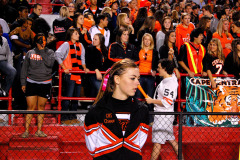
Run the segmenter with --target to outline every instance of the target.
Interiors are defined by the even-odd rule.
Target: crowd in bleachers
[[[181,73],[187,73],[192,77],[196,74],[201,74],[209,77],[212,83],[212,87],[216,89],[216,84],[213,78],[212,74],[233,74],[238,78],[240,71],[240,1],[233,0],[228,0],[224,1],[220,0],[166,0],[162,1],[157,0],[153,1],[144,0],[140,1],[134,0],[100,0],[52,1],[52,3],[65,5],[61,7],[57,6],[53,6],[53,14],[59,14],[59,18],[54,20],[51,27],[44,19],[40,17],[43,7],[41,4],[35,4],[30,14],[31,7],[26,0],[2,0],[0,7],[0,70],[2,75],[6,75],[6,84],[1,86],[1,96],[7,96],[12,85],[15,107],[26,105],[24,89],[22,86],[26,86],[26,82],[40,84],[44,84],[47,79],[41,78],[34,79],[34,75],[29,75],[29,69],[24,68],[26,73],[21,72],[22,67],[28,57],[30,67],[32,64],[30,60],[41,60],[45,63],[44,59],[37,49],[45,49],[45,47],[54,51],[55,65],[49,64],[48,67],[60,65],[64,71],[63,85],[64,89],[63,95],[69,97],[79,97],[83,87],[85,96],[91,97],[95,97],[101,84],[102,78],[100,71],[105,71],[112,66],[113,63],[125,58],[132,59],[139,67],[141,73],[149,73],[149,75],[140,77],[140,83],[148,95],[152,98],[156,81],[157,66],[159,59],[167,58],[175,62],[175,73],[179,79]],[[62,106],[62,110],[76,110],[78,105],[77,101],[63,101]],[[95,70],[96,74],[91,74],[81,75],[68,73],[72,69],[79,69],[87,72]],[[74,119],[77,124],[76,115],[62,115],[62,122],[68,124]],[[46,40],[43,42],[35,38],[41,33]],[[30,56],[34,49],[39,57]],[[141,99],[141,93],[136,93],[137,97]],[[50,75],[49,70],[43,72]],[[53,34],[49,33],[52,26]],[[37,46],[42,44],[42,48]],[[53,71],[58,69],[53,67]]]

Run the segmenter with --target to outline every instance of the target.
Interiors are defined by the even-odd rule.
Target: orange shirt
[[[98,28],[102,35],[104,35],[104,33],[105,29],[103,28],[98,27]]]
[[[183,27],[183,25],[181,24],[177,25],[176,30],[176,46],[178,49],[179,51],[182,44],[183,46],[184,42],[190,42],[190,35],[193,29],[194,31],[195,27],[191,22],[188,27],[188,28]]]
[[[154,32],[156,32],[156,33],[161,30],[161,23],[160,25],[159,21],[156,21],[155,23]]]
[[[139,53],[139,68],[140,72],[147,73],[151,73],[152,66],[153,50],[148,50],[147,52],[143,49],[141,49]]]
[[[227,56],[231,51],[232,50],[227,48],[226,49],[225,44],[230,43],[231,44],[233,40],[233,38],[231,34],[229,32],[228,34],[228,38],[225,33],[222,33],[222,37],[216,32],[215,32],[212,37],[212,38],[216,38],[219,39],[222,45],[224,55],[225,55],[226,58]]]

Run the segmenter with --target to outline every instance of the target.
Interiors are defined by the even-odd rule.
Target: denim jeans
[[[80,96],[81,88],[81,84],[76,84],[76,82],[72,80],[70,80],[71,75],[66,74],[64,75],[65,93],[63,95],[66,97],[78,97]],[[75,100],[71,100],[71,107],[70,104],[70,100],[63,100],[62,103],[62,111],[77,111],[78,103],[79,102]],[[76,114],[62,114],[61,118],[62,122],[64,120],[70,120],[75,119],[77,118]]]
[[[147,95],[149,95],[152,99],[153,97],[153,96],[155,88],[155,77],[151,76],[141,76],[139,81],[140,83],[140,84]],[[144,98],[142,94],[139,90],[137,90],[136,95],[137,98]]]
[[[97,80],[96,75],[97,74],[91,74],[89,77],[89,79],[91,84],[90,91],[91,89],[90,96],[91,97],[96,97],[98,93],[99,89],[101,85],[101,81]]]
[[[6,61],[2,60],[1,62],[0,60],[0,71],[6,75],[6,86],[1,87],[7,92],[9,92],[9,90],[11,87],[13,82],[16,75],[16,69]]]

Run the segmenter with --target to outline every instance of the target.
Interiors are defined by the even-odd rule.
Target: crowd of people
[[[52,1],[52,3],[63,4],[63,7],[53,6],[53,14],[59,14],[59,18],[55,19],[50,26],[45,19],[40,17],[44,6],[35,3],[32,9],[26,0],[2,0],[0,7],[0,71],[5,77],[6,82],[1,85],[1,96],[7,96],[11,87],[13,88],[14,106],[17,110],[19,106],[27,105],[29,110],[34,110],[37,105],[39,110],[43,110],[46,102],[51,96],[51,88],[53,72],[57,70],[59,64],[64,71],[63,77],[63,96],[70,97],[79,97],[81,93],[88,97],[99,97],[98,91],[105,87],[107,90],[116,92],[113,88],[119,85],[121,81],[110,74],[125,75],[124,68],[112,69],[118,65],[131,64],[132,68],[138,67],[141,73],[148,74],[139,78],[139,82],[149,97],[155,97],[160,95],[154,95],[156,84],[161,81],[156,75],[158,71],[163,70],[161,74],[165,79],[175,71],[176,78],[172,78],[174,94],[177,87],[176,79],[180,79],[180,73],[188,73],[191,78],[196,74],[209,77],[212,88],[217,88],[216,83],[213,78],[213,74],[232,74],[238,79],[240,75],[240,1],[233,0],[211,0],[176,0],[152,1],[144,0],[140,1],[134,0],[100,0]],[[75,114],[62,114],[61,123],[67,125],[80,123]],[[62,111],[76,111],[78,107],[78,101],[63,100],[62,105]],[[44,115],[40,114],[38,118],[38,129],[35,135],[39,137],[46,137],[47,135],[41,131]],[[25,138],[29,136],[29,125],[33,115],[27,114],[26,119],[26,130],[21,136]],[[99,72],[107,71],[111,84],[104,86],[105,77]],[[71,73],[71,70],[81,70],[85,72],[95,71],[95,74],[85,74]],[[146,99],[149,104],[165,105],[150,98]],[[141,93],[137,91],[135,98],[143,98]],[[138,105],[129,100],[128,105]],[[158,61],[165,59],[159,66]],[[172,96],[172,100],[176,99],[176,95]],[[153,111],[153,107],[149,105],[149,109]],[[177,143],[172,139],[168,139],[173,143]],[[89,125],[96,122],[88,121]],[[122,61],[127,58],[130,62]],[[118,102],[110,97],[111,101]],[[104,99],[109,99],[107,94]],[[49,33],[52,27],[53,33]],[[157,89],[156,93],[162,91]]]

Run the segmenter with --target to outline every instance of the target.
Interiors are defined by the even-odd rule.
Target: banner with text
[[[192,78],[190,77],[186,77],[186,106],[187,112],[240,112],[240,79],[237,80],[232,78],[215,78],[217,86],[214,90],[211,87],[211,82],[209,79],[197,77]],[[187,125],[192,126],[198,125],[202,126],[231,127],[240,127],[240,116],[232,115],[192,115],[187,118]]]

